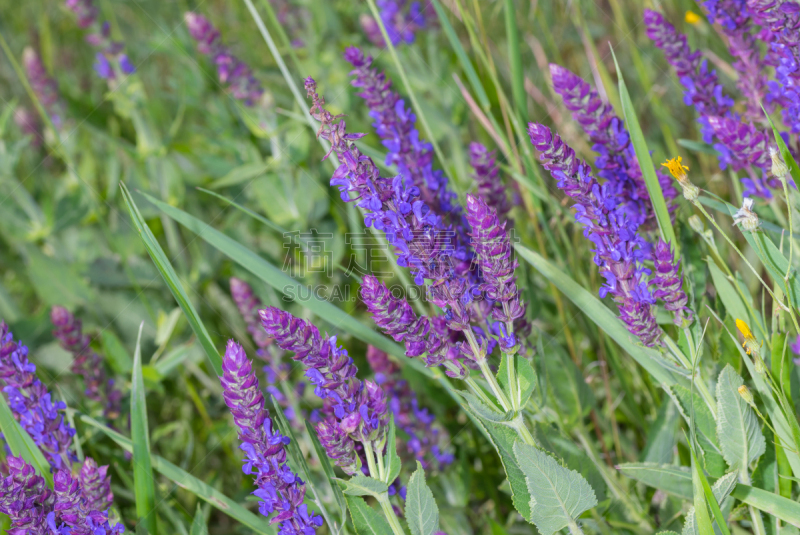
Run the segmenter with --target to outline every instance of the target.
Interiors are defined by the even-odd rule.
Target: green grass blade
[[[680,258],[679,245],[676,239],[667,207],[645,139],[620,68],[614,55],[614,60],[619,80],[619,94],[625,121],[653,207],[659,226],[662,238],[673,245],[675,259]]]
[[[49,464],[44,455],[24,428],[16,421],[10,408],[4,396],[0,394],[0,431],[2,431],[4,438],[13,455],[20,456],[29,464],[34,467],[37,473],[45,478],[51,488],[53,480]]]
[[[255,514],[242,505],[180,468],[166,460],[156,455],[151,455],[152,468],[176,484],[247,527],[262,535],[277,535],[266,519]],[[94,427],[104,433],[121,447],[124,451],[133,452],[133,444],[131,440],[90,417],[84,415],[79,418],[85,423]]]
[[[190,535],[208,535],[208,528],[205,521],[202,509],[198,503],[191,527]]]
[[[718,528],[722,533],[722,535],[730,535],[725,519],[716,498],[713,493],[708,481],[698,461],[694,451],[694,446],[689,447],[692,460],[693,478],[693,484],[696,490],[697,481],[702,489],[704,498],[715,518]],[[711,530],[711,534],[714,534],[713,525],[710,525]],[[698,514],[697,518],[698,522],[701,518]],[[697,509],[697,502],[694,507]],[[706,516],[709,514],[706,510]]]
[[[571,278],[562,270],[535,252],[517,243],[516,249],[520,256],[535,268],[551,282],[607,334],[629,354],[661,384],[671,385],[677,382],[680,369],[668,362],[655,350],[644,347],[633,342],[632,336],[617,317],[596,297],[590,293]]]
[[[222,360],[210,336],[186,292],[169,260],[142,217],[133,199],[124,184],[120,184],[123,196],[132,220],[144,243],[147,250],[157,269],[162,276],[179,305],[204,349],[212,368],[218,376],[222,374]]]
[[[137,515],[138,516],[137,533],[141,527],[144,533],[154,535],[158,533],[156,525],[155,498],[155,488],[150,451],[146,396],[142,372],[141,345],[141,338],[144,322],[141,322],[139,329],[133,364],[131,394],[131,432],[133,439],[133,460],[134,489]]]
[[[739,484],[734,490],[731,495],[736,498],[749,505],[774,516],[800,529],[800,503],[786,498],[772,492],[745,485]]]
[[[509,60],[512,78],[512,93],[515,103],[517,115],[525,119],[528,115],[526,93],[524,87],[524,74],[520,52],[523,44],[520,40],[516,19],[518,14],[515,8],[513,0],[505,0],[505,16],[506,36],[508,44],[508,48]]]

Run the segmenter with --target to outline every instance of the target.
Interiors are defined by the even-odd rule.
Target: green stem
[[[754,531],[754,535],[766,535],[766,530],[763,521],[763,519],[759,511],[752,506],[748,506],[748,508],[753,526]],[[740,475],[741,482],[746,485],[751,485],[751,481],[746,468],[744,468]]]
[[[580,527],[575,521],[575,520],[570,517],[568,517],[568,524],[569,530],[571,535],[584,535],[584,534]]]
[[[383,493],[378,497],[378,501],[384,514],[392,529],[393,535],[406,535],[399,520],[394,511],[394,509],[388,499],[388,493]]]
[[[782,184],[786,200],[789,229],[790,234],[789,239],[790,253],[786,273],[783,280],[788,284],[788,279],[792,268],[793,248],[794,239],[793,236],[793,221],[787,181],[785,175],[780,179]]]

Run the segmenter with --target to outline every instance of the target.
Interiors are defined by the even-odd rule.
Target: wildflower
[[[120,524],[110,526],[107,511],[102,511],[90,508],[84,498],[83,491],[78,479],[74,478],[68,469],[61,469],[54,475],[54,502],[52,511],[47,514],[47,524],[54,533],[65,534],[73,534],[112,535],[124,533],[124,526]]]
[[[684,196],[689,202],[696,202],[699,192],[699,188],[692,183],[688,178],[687,173],[689,170],[688,166],[682,165],[682,159],[679,155],[677,158],[669,159],[661,165],[667,168],[672,175],[679,183],[683,190]]]
[[[271,343],[271,339],[265,333],[258,320],[258,309],[261,305],[260,300],[255,295],[250,285],[242,280],[235,277],[230,277],[230,289],[231,295],[240,313],[245,321],[248,331],[252,337],[260,353]]]
[[[44,535],[48,533],[46,518],[48,514],[52,509],[54,501],[53,493],[48,489],[43,477],[37,475],[33,467],[25,462],[22,457],[9,456],[7,460],[8,474],[0,483],[0,512],[8,516],[11,522],[12,533],[31,535]]]
[[[23,50],[22,63],[32,89],[56,129],[60,129],[63,123],[63,112],[60,100],[58,84],[47,72],[38,54],[31,47],[27,47]]]
[[[661,331],[657,324],[653,307],[655,300],[645,279],[649,272],[640,262],[645,256],[638,248],[640,243],[634,230],[625,218],[619,218],[613,210],[618,204],[618,199],[612,190],[597,183],[586,163],[578,159],[573,150],[543,125],[530,123],[528,129],[532,144],[540,153],[540,160],[558,182],[558,187],[575,201],[576,220],[584,226],[584,234],[595,246],[594,260],[606,282],[601,288],[600,297],[611,295],[619,307],[620,317],[630,332],[646,346],[651,347],[658,343]]]
[[[607,180],[606,184],[613,192],[619,200],[618,212],[631,220],[637,228],[647,221],[654,222],[655,216],[641,169],[628,133],[622,120],[615,114],[612,106],[601,100],[596,90],[582,79],[565,68],[551,63],[550,69],[554,90],[562,97],[564,104],[572,113],[573,117],[588,135],[598,156],[595,161],[599,177]],[[671,180],[658,170],[657,175],[665,197],[668,202],[678,195]]]
[[[469,144],[470,164],[474,171],[472,176],[477,185],[479,196],[484,199],[489,206],[495,209],[499,220],[503,222],[511,208],[505,188],[499,178],[495,155],[494,151],[489,151],[485,146],[476,142]],[[510,220],[507,226],[511,226]]]
[[[259,510],[264,517],[277,512],[272,522],[281,522],[281,532],[290,535],[309,535],[324,522],[321,517],[309,511],[304,503],[305,489],[304,482],[296,476],[286,462],[286,446],[290,440],[274,428],[250,362],[241,346],[230,339],[227,345],[223,361],[223,374],[220,379],[224,391],[223,396],[239,430],[240,447],[245,453],[246,457],[243,469],[245,473],[256,475],[255,481],[258,489],[252,493],[260,499]]]
[[[735,322],[738,330],[739,330],[743,338],[742,346],[746,351],[749,356],[754,353],[758,356],[760,347],[745,321],[737,318]]]
[[[742,207],[734,213],[734,224],[739,225],[744,230],[752,232],[757,230],[760,226],[760,222],[757,214],[752,210],[754,202],[752,198],[748,198],[744,198]]]
[[[367,349],[367,360],[375,375],[375,381],[389,394],[388,406],[394,416],[396,426],[408,435],[406,443],[407,450],[418,460],[427,465],[426,459],[428,455],[432,456],[442,468],[454,460],[452,453],[446,451],[443,445],[449,443],[449,436],[445,430],[434,424],[435,417],[425,408],[420,406],[416,395],[402,376],[398,365],[391,361],[386,353],[370,345]]]
[[[60,401],[54,402],[46,388],[36,375],[36,366],[28,360],[28,348],[14,341],[13,336],[5,322],[0,321],[0,377],[6,385],[3,389],[8,398],[9,405],[16,419],[29,434],[40,449],[52,467],[57,470],[70,464],[76,458],[70,450],[71,440],[76,431],[66,422],[63,412],[66,408],[66,404]]]
[[[67,8],[75,13],[78,20],[79,27],[86,28],[95,23],[98,11],[91,0],[66,0],[65,4]]]
[[[273,307],[269,307],[258,312],[266,332],[275,339],[276,344],[283,349],[295,353],[293,359],[302,363],[306,368],[306,376],[315,387],[314,394],[331,404],[332,413],[339,431],[325,430],[335,437],[333,444],[351,446],[354,441],[380,445],[387,435],[388,415],[385,395],[378,385],[370,381],[360,381],[356,376],[357,369],[346,350],[338,346],[336,336],[323,338],[316,327],[310,323]],[[336,453],[348,463],[342,469],[353,470],[352,455]],[[347,435],[352,441],[346,441],[340,431]]]
[[[778,150],[774,147],[770,146],[769,153],[772,163],[771,171],[773,176],[779,180],[784,181],[789,173],[789,168],[783,160]]]
[[[741,385],[738,389],[738,393],[747,404],[753,406],[754,404],[754,399],[752,393],[746,385]]]
[[[377,0],[376,5],[390,41],[395,47],[402,42],[412,43],[416,32],[425,27],[426,23],[420,2],[404,0]],[[370,41],[376,46],[382,47],[386,46],[380,27],[374,18],[364,14],[360,20],[362,27]]]
[[[87,36],[86,40],[98,50],[95,57],[94,69],[98,76],[108,81],[112,87],[114,87],[119,74],[129,75],[135,73],[135,68],[124,51],[124,43],[111,40],[111,28],[109,22],[104,22],[98,26],[94,20],[92,23],[93,29],[92,33]]]
[[[660,239],[657,245],[654,257],[655,276],[652,282],[656,289],[653,296],[665,302],[665,308],[673,313],[673,322],[680,327],[686,327],[691,323],[693,316],[692,310],[687,306],[688,300],[682,286],[682,279],[679,273],[680,267],[680,261],[674,262],[672,248],[670,244]]]
[[[54,306],[51,311],[51,320],[55,328],[53,334],[60,342],[62,348],[73,354],[72,372],[82,376],[85,384],[85,395],[90,399],[103,405],[103,413],[106,419],[112,420],[120,416],[120,402],[122,394],[115,386],[114,380],[107,377],[102,357],[90,348],[91,338],[82,332],[81,321],[63,307]]]
[[[79,474],[80,483],[87,508],[91,510],[105,511],[110,507],[113,502],[114,496],[110,488],[110,476],[107,475],[108,466],[98,466],[93,458],[86,456]]]
[[[768,188],[777,186],[778,184],[764,178],[771,170],[771,161],[769,157],[769,145],[767,136],[751,124],[745,124],[729,117],[710,116],[707,121],[715,134],[730,152],[737,157],[731,161],[732,169],[737,170],[748,168],[749,176],[742,179],[745,196],[756,196],[769,199],[772,195]],[[749,165],[758,169],[749,169]]]
[[[193,39],[197,42],[198,51],[205,55],[209,56],[217,67],[218,78],[222,84],[227,86],[233,97],[241,101],[247,106],[252,106],[261,99],[264,91],[260,84],[253,75],[249,67],[235,56],[222,44],[219,32],[207,18],[199,14],[191,12],[186,12],[183,17],[188,30]]]
[[[695,25],[701,22],[702,18],[701,16],[697,14],[690,10],[687,10],[685,14],[685,21],[690,24]]]

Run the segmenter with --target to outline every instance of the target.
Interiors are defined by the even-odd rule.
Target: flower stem
[[[378,501],[384,514],[392,529],[393,535],[406,535],[399,520],[390,502],[389,502],[387,493],[383,493],[378,497]]]

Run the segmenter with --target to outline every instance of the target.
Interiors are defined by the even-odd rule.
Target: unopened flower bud
[[[769,152],[772,162],[772,166],[771,171],[774,177],[779,179],[784,180],[789,171],[788,167],[781,157],[778,150],[774,147],[770,147]]]
[[[760,222],[757,214],[752,210],[754,202],[752,198],[744,198],[742,207],[734,214],[734,224],[739,225],[742,230],[751,231],[751,232],[757,230],[760,225]]]
[[[693,215],[689,217],[688,222],[691,228],[696,232],[702,234],[705,229],[704,225],[701,219],[697,215]]]
[[[689,168],[682,164],[682,157],[677,157],[672,159],[668,159],[662,166],[666,167],[672,175],[679,183],[683,190],[684,197],[690,202],[694,202],[697,200],[699,193],[699,188],[696,186],[688,179],[687,172]]]
[[[766,373],[766,367],[764,362],[762,358],[757,354],[755,356],[755,371],[760,375],[762,375]]]
[[[753,405],[754,399],[752,394],[749,389],[746,385],[742,385],[738,388],[738,392],[744,401],[750,405]]]

